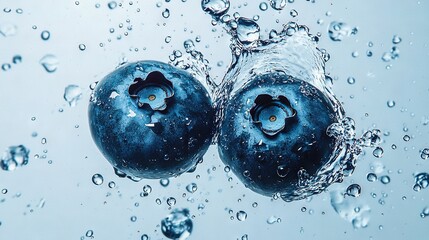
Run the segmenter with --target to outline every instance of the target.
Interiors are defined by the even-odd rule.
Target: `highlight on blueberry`
[[[301,199],[315,193],[320,192],[322,188],[308,189],[314,187],[308,182],[317,177],[319,171],[329,162],[336,147],[336,139],[327,135],[326,131],[330,125],[338,121],[337,116],[328,99],[322,92],[309,83],[289,76],[283,73],[268,73],[257,75],[231,97],[226,105],[224,116],[221,124],[218,145],[220,156],[223,162],[230,167],[237,176],[247,187],[256,192],[268,196],[279,194],[287,196],[285,200],[292,199]]]
[[[99,82],[93,92],[89,106],[89,123],[92,136],[97,146],[114,168],[118,176],[126,176],[134,180],[145,178],[158,179],[176,176],[195,167],[206,151],[211,143],[214,130],[214,118],[215,112],[210,98],[207,91],[200,82],[190,74],[165,63],[154,61],[141,61],[126,65],[112,72]]]

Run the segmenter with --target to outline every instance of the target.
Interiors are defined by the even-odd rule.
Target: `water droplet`
[[[3,154],[1,158],[0,165],[3,170],[8,171],[12,171],[16,169],[17,167],[21,167],[28,164],[29,154],[30,151],[26,147],[22,145],[17,145],[19,146],[10,146]]]
[[[185,240],[191,235],[193,226],[192,219],[191,221],[189,210],[187,209],[174,209],[168,216],[161,221],[161,228],[162,232],[167,238],[172,239],[181,239]]]
[[[111,188],[111,189],[116,187],[116,183],[114,181],[110,181],[108,184],[108,187]]]
[[[266,11],[268,8],[268,4],[265,2],[261,2],[259,5],[259,9],[262,11]]]
[[[17,27],[15,25],[7,23],[3,23],[5,24],[0,24],[0,36],[6,37],[10,37],[16,35],[17,31]]]
[[[167,204],[170,206],[174,206],[176,203],[176,199],[173,197],[169,197],[167,200]]]
[[[20,55],[15,55],[12,59],[12,63],[14,64],[18,64],[22,62],[22,56]]]
[[[249,45],[255,43],[259,40],[260,36],[260,28],[258,24],[254,21],[246,18],[240,17],[237,21],[237,30],[236,28],[237,33],[237,37],[240,42],[245,45]]]
[[[240,221],[245,221],[247,218],[247,213],[244,211],[238,211],[236,214],[237,219]]]
[[[149,240],[149,236],[147,234],[143,234],[141,237],[141,240]]]
[[[272,8],[276,10],[283,10],[285,8],[287,1],[285,0],[269,0],[269,2]]]
[[[102,184],[104,180],[102,175],[100,174],[94,174],[92,177],[92,182],[96,185],[100,185]]]
[[[87,237],[91,237],[92,239],[93,235],[93,230],[88,230],[85,235]]]
[[[165,18],[169,18],[170,14],[170,10],[169,9],[165,9],[162,13],[162,16]]]
[[[168,36],[166,37],[165,38],[165,43],[170,43],[172,38],[170,37],[172,36]]]
[[[348,83],[352,85],[353,83],[354,85],[356,81],[354,77],[348,77],[347,80]]]
[[[391,181],[389,176],[385,175],[380,177],[380,181],[384,184],[389,184],[390,182]]]
[[[86,49],[86,45],[84,44],[79,44],[79,50],[84,51]]]
[[[67,101],[70,107],[75,107],[78,101],[81,99],[82,95],[82,90],[79,86],[75,85],[68,85],[65,89],[63,97],[64,97],[65,101]]]
[[[422,150],[421,154],[421,158],[424,160],[428,159],[429,157],[429,148],[426,148]]]
[[[137,221],[137,217],[135,216],[131,216],[130,220],[132,221],[130,222],[136,222]]]
[[[271,216],[267,219],[267,223],[271,225],[271,224],[278,223],[278,220],[279,218],[275,216]]]
[[[56,71],[58,67],[59,62],[56,56],[55,56],[51,54],[48,54],[41,58],[41,59],[39,62],[44,68],[48,73],[52,73]]]
[[[346,195],[354,197],[359,197],[361,194],[361,186],[357,184],[352,184],[347,188],[346,193]]]
[[[160,185],[164,187],[167,187],[169,185],[170,181],[169,179],[160,179]]]
[[[108,3],[108,8],[110,9],[114,9],[118,6],[117,5],[116,1],[112,1]]]
[[[17,15],[18,14],[22,14],[23,13],[23,9],[19,8],[17,9],[16,10]]]
[[[428,217],[429,215],[429,207],[425,207],[422,211],[420,215],[422,219],[423,218]]]
[[[367,176],[367,180],[370,182],[375,182],[377,179],[377,175],[374,173],[368,173]]]
[[[387,102],[387,106],[390,108],[392,108],[396,105],[395,101],[391,100],[388,100]]]
[[[336,41],[341,41],[345,39],[347,37],[351,36],[352,34],[356,34],[357,30],[358,29],[353,28],[347,24],[343,22],[340,22],[335,21],[331,22],[328,29],[328,33],[331,40]]]
[[[2,64],[2,67],[1,67],[3,71],[7,71],[11,69],[11,64],[7,63]]]
[[[149,185],[145,185],[143,188],[143,193],[146,193],[147,195],[151,193],[152,191],[152,187]]]
[[[210,14],[212,17],[217,19],[218,18],[225,14],[229,9],[230,5],[230,1],[228,0],[202,0],[201,3],[202,10]]]
[[[47,41],[50,37],[50,32],[45,30],[46,31],[43,31],[41,32],[41,36],[42,40]]]
[[[384,150],[380,147],[376,147],[373,151],[373,156],[378,157],[376,158],[381,158],[383,156]]]
[[[186,186],[186,190],[190,193],[195,193],[193,192],[197,191],[197,184],[193,183],[190,183],[190,184]]]
[[[411,137],[408,135],[404,135],[403,138],[403,140],[407,142],[410,141]]]
[[[402,38],[397,35],[394,35],[392,39],[392,43],[394,44],[398,44],[401,43],[402,39]]]

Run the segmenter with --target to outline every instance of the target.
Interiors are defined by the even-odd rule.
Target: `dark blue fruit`
[[[328,100],[321,91],[306,82],[298,80],[283,74],[271,73],[257,76],[244,87],[236,92],[226,106],[224,118],[221,124],[219,139],[219,150],[220,156],[224,163],[230,166],[233,171],[244,184],[253,191],[268,196],[278,193],[289,193],[305,187],[305,179],[310,179],[316,175],[318,170],[326,164],[330,158],[335,146],[335,139],[330,137],[326,133],[327,127],[336,121],[336,115]]]
[[[89,122],[92,135],[95,143],[114,168],[134,179],[143,178],[166,178],[178,175],[194,167],[204,154],[211,143],[214,127],[214,110],[209,96],[203,85],[188,73],[164,63],[153,61],[142,61],[123,66],[108,75],[96,85],[89,107]]]

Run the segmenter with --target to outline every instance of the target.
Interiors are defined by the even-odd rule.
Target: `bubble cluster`
[[[422,189],[426,189],[429,185],[429,174],[424,172],[423,172],[415,175],[414,179],[415,183],[413,187],[413,190],[417,192],[421,191]]]
[[[28,164],[30,150],[28,149],[23,145],[20,145],[16,146],[11,146],[3,152],[3,154],[0,161],[0,165],[3,170],[8,171],[12,171],[19,167],[20,167],[24,166]]]
[[[330,23],[328,30],[328,34],[331,40],[336,41],[341,41],[348,37],[357,33],[357,28],[354,28],[343,22],[334,21]]]

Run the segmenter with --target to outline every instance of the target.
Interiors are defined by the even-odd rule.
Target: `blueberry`
[[[121,67],[108,75],[98,83],[93,93],[89,106],[89,124],[93,139],[102,153],[115,169],[134,179],[145,178],[158,179],[176,176],[194,167],[207,150],[211,143],[214,130],[214,118],[215,112],[210,98],[204,86],[188,73],[164,63],[153,61],[141,61]]]
[[[298,192],[306,187],[305,179],[311,179],[327,163],[334,151],[336,142],[334,138],[329,137],[326,133],[328,126],[337,121],[337,117],[328,100],[323,93],[313,86],[305,82],[280,73],[269,73],[254,77],[241,89],[236,92],[226,104],[224,117],[220,127],[218,145],[220,156],[223,162],[228,165],[243,183],[252,190],[263,195],[270,196],[277,193],[294,193]]]

